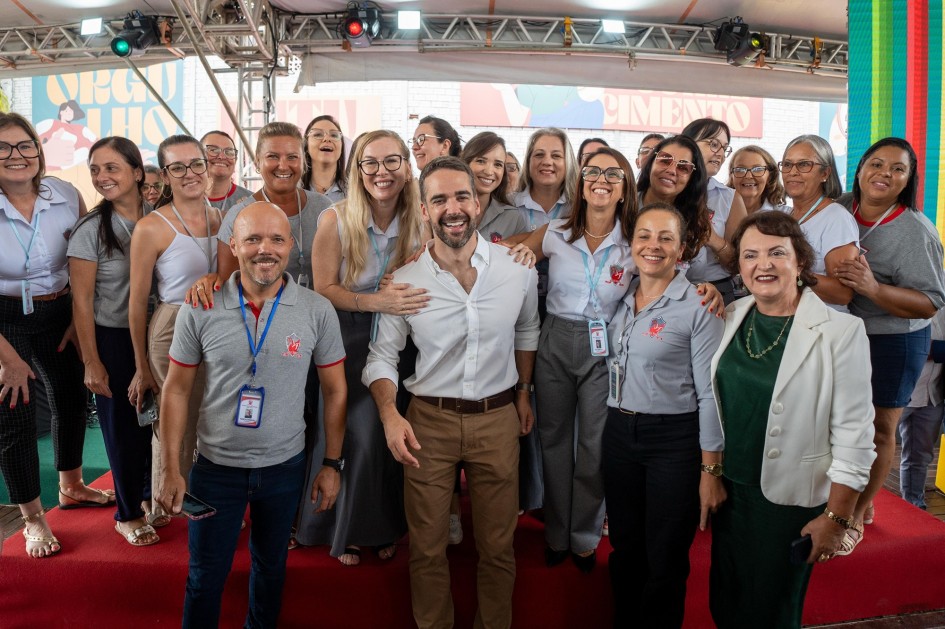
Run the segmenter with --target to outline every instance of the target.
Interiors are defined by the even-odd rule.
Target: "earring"
[[[619,203],[623,203],[624,202],[624,198],[620,198],[619,201]]]
[[[798,287],[802,287],[803,286],[803,282],[801,279],[800,275],[798,275],[796,282],[796,283]]]

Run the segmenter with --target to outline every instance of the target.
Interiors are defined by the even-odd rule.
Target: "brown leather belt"
[[[514,400],[514,389],[508,389],[496,395],[479,400],[466,400],[455,398],[416,396],[416,398],[426,403],[437,407],[442,410],[447,410],[462,414],[478,414],[482,413],[511,404]]]
[[[55,293],[40,295],[33,295],[31,299],[35,302],[52,301],[58,298],[66,295],[70,293],[72,288],[68,285],[61,290]],[[20,302],[23,298],[19,295],[4,295],[2,296],[11,299],[15,299]]]

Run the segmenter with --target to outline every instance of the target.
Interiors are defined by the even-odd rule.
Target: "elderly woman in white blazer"
[[[873,412],[868,393],[871,373],[868,342],[862,321],[827,307],[808,287],[817,281],[811,270],[814,255],[797,222],[787,214],[765,211],[746,218],[733,236],[737,268],[752,295],[729,305],[722,343],[712,362],[713,387],[725,436],[723,467],[703,472],[722,474],[729,498],[714,515],[710,600],[712,615],[718,627],[800,627],[804,597],[814,561],[824,562],[837,555],[846,529],[863,527],[851,517],[860,492],[865,488],[874,456]]]

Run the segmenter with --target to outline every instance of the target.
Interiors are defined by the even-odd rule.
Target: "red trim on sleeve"
[[[321,369],[326,368],[327,368],[343,363],[346,359],[346,357],[341,358],[341,359],[330,364],[324,365],[320,365],[316,364],[316,367]]]
[[[172,356],[168,355],[169,360],[175,364],[187,368],[195,368],[199,366],[199,364],[191,364],[180,362],[182,361],[175,360]]]

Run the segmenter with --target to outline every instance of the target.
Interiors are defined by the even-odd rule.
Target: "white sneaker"
[[[449,525],[448,544],[452,545],[456,545],[461,543],[463,539],[463,531],[461,523],[460,516],[455,514],[450,514],[449,519]]]

